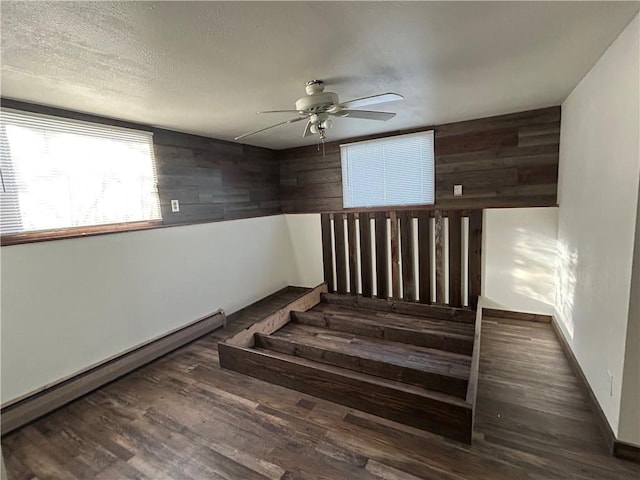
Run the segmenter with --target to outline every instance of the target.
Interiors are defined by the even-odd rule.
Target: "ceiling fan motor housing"
[[[324,86],[324,82],[321,80],[310,80],[306,82],[306,84],[305,88],[307,95],[311,95],[323,92],[325,87]]]
[[[353,108],[404,99],[401,95],[391,92],[355,99],[341,104],[336,93],[324,91],[325,86],[322,80],[309,80],[306,84],[305,88],[307,95],[298,99],[295,103],[296,111],[300,116],[270,126],[253,131],[235,138],[237,140],[283,125],[301,121],[306,119],[307,123],[303,134],[303,138],[313,134],[319,134],[321,139],[324,140],[326,130],[332,127],[333,123],[330,116],[367,119],[385,121],[394,117],[396,113],[358,110]],[[288,112],[292,110],[274,110],[256,113],[280,113]]]
[[[338,99],[338,95],[332,92],[322,92],[309,95],[298,99],[295,103],[296,110],[303,113],[315,113],[326,112],[339,103]]]

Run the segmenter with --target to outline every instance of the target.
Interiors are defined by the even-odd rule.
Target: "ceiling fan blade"
[[[236,137],[235,138],[236,141],[247,137],[264,131],[269,129],[283,125],[297,122],[305,119],[308,117],[297,117],[292,119],[272,125],[264,128],[247,133],[240,136]]]
[[[303,138],[308,136],[312,135],[311,128],[312,123],[311,120],[309,120],[306,125],[303,135]]]
[[[390,93],[386,93],[352,100],[346,102],[342,102],[339,106],[343,108],[359,108],[367,106],[390,102],[395,101],[403,100],[405,98],[403,96],[396,93],[388,92]]]
[[[296,110],[272,110],[270,111],[260,111],[256,112],[257,114],[272,113],[300,113]]]
[[[375,120],[386,121],[392,118],[396,115],[395,113],[387,112],[370,111],[358,110],[342,110],[336,113],[330,115],[346,118],[353,118]]]

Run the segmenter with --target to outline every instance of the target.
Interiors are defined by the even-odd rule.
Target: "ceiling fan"
[[[361,110],[357,110],[358,108],[395,101],[402,100],[403,96],[396,93],[385,93],[356,99],[340,103],[336,93],[324,91],[325,86],[322,80],[311,80],[306,83],[306,95],[295,102],[295,110],[277,110],[256,112],[260,114],[267,113],[297,113],[298,116],[286,121],[282,122],[235,137],[236,141],[275,127],[301,121],[308,120],[303,133],[303,138],[318,133],[321,140],[325,139],[326,130],[332,127],[331,116],[338,117],[386,121],[394,117],[396,113]]]

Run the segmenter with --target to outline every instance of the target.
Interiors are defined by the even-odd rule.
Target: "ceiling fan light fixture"
[[[330,116],[336,116],[348,118],[386,121],[394,117],[396,113],[360,110],[353,110],[362,106],[375,105],[404,99],[400,94],[390,92],[356,99],[340,103],[337,93],[324,91],[324,83],[320,80],[311,80],[306,83],[305,88],[307,95],[295,101],[295,110],[277,110],[263,111],[257,113],[297,113],[298,117],[247,133],[234,139],[237,140],[283,125],[308,119],[302,138],[318,133],[323,141],[325,131],[334,126]]]

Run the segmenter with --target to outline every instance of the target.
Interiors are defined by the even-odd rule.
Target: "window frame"
[[[25,232],[0,234],[0,247],[57,240],[89,237],[101,235],[122,233],[132,231],[138,231],[173,226],[165,224],[163,218],[157,219],[125,222],[41,230]],[[85,122],[107,127],[124,128],[153,134],[153,129],[148,126],[136,124],[68,111],[69,115],[61,114],[58,109],[15,101],[2,98],[1,108],[26,113],[54,117],[65,120]],[[157,170],[157,163],[154,152],[154,142],[152,136],[151,143],[151,151],[153,168]],[[158,197],[159,207],[161,204]]]
[[[436,132],[435,128],[429,128],[424,130],[414,131],[389,135],[371,137],[363,140],[339,144],[342,188],[342,212],[371,212],[387,210],[429,210],[437,208],[436,200],[436,155],[435,150]],[[396,204],[392,204],[369,206],[364,206],[346,207],[344,203],[344,195],[343,166],[342,148],[351,145],[360,144],[383,141],[389,139],[401,137],[420,136],[420,135],[430,134],[432,138],[433,156],[432,154],[433,161],[431,173],[433,189],[432,193],[433,199],[431,203]]]
[[[128,232],[129,231],[138,231],[170,226],[173,225],[165,225],[162,220],[149,220],[147,221],[129,222],[79,227],[72,227],[61,229],[36,231],[21,233],[0,235],[0,246],[9,246],[30,243],[67,239],[90,237],[107,234]]]

